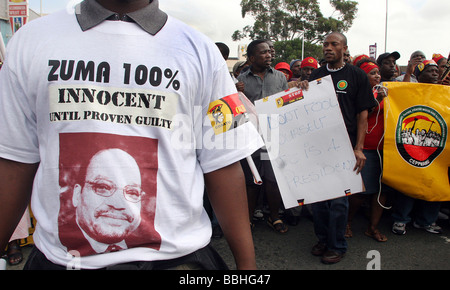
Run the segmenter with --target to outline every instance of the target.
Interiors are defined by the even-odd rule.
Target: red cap
[[[308,67],[312,67],[316,69],[318,68],[318,62],[315,58],[311,57],[306,57],[301,63],[301,68]]]
[[[436,53],[434,54],[433,55],[432,60],[434,60],[437,64],[443,57],[444,59],[444,56],[440,54]]]
[[[414,73],[417,76],[415,77],[419,77],[419,76],[425,69],[426,68],[430,66],[438,66],[436,62],[433,60],[425,60],[416,66]]]
[[[290,65],[288,63],[284,62],[282,62],[278,63],[275,67],[276,70],[287,70],[289,74],[289,79],[291,79],[293,75],[292,71],[290,69]]]

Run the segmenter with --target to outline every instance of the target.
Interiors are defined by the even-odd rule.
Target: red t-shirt
[[[368,119],[368,130],[365,139],[364,145],[364,149],[370,150],[383,149],[383,142],[381,142],[379,149],[378,145],[383,137],[384,131],[384,99],[377,108],[376,107]],[[375,98],[377,98],[378,92],[374,91]],[[378,112],[379,109],[379,114]]]

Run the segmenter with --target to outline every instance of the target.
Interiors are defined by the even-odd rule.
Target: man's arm
[[[411,82],[411,76],[414,72],[414,70],[418,64],[422,63],[421,58],[415,58],[413,59],[408,61],[408,64],[405,75],[404,74],[403,82]]]
[[[20,163],[0,158],[0,253],[3,252],[7,244],[17,225],[22,217],[24,212],[30,201],[31,194],[34,177],[38,168],[38,164],[28,164]]]
[[[364,110],[357,115],[357,135],[356,144],[354,148],[354,152],[356,159],[356,164],[353,171],[357,171],[357,174],[359,174],[365,165],[366,159],[365,155],[363,154],[364,142],[368,125],[368,110]]]
[[[224,168],[205,174],[205,178],[206,188],[211,204],[234,256],[238,270],[251,269],[256,269],[256,262],[253,242],[248,214],[248,208],[244,175],[240,163],[237,162]]]

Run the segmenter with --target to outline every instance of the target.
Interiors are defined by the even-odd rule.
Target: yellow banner
[[[448,126],[450,119],[450,86],[410,83],[391,82],[384,85],[388,88],[388,97],[385,101],[385,133],[383,159],[383,182],[401,192],[412,197],[429,201],[450,201],[450,168],[450,150],[448,134]]]

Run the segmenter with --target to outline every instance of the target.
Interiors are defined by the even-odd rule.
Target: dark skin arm
[[[248,218],[248,210],[245,181],[244,175],[239,161],[224,168],[205,174],[205,180],[207,191],[211,204],[220,224],[226,239],[234,256],[236,264],[238,270],[252,270],[256,269],[255,255],[253,241]]]
[[[38,166],[38,164],[28,164],[20,163],[0,158],[0,252],[3,252],[10,238],[23,215],[24,212],[30,201],[33,182]]]
[[[354,152],[356,159],[356,164],[354,168],[354,172],[355,171],[359,174],[363,168],[365,164],[366,160],[366,158],[363,152],[365,136],[366,136],[366,132],[368,125],[368,110],[364,110],[366,111],[363,111],[357,115],[357,136],[356,145],[354,148]]]
[[[404,77],[403,82],[410,82],[411,80],[411,76],[414,72],[415,67],[422,62],[422,59],[420,58],[415,58],[413,59],[408,61],[408,64],[406,72]]]

